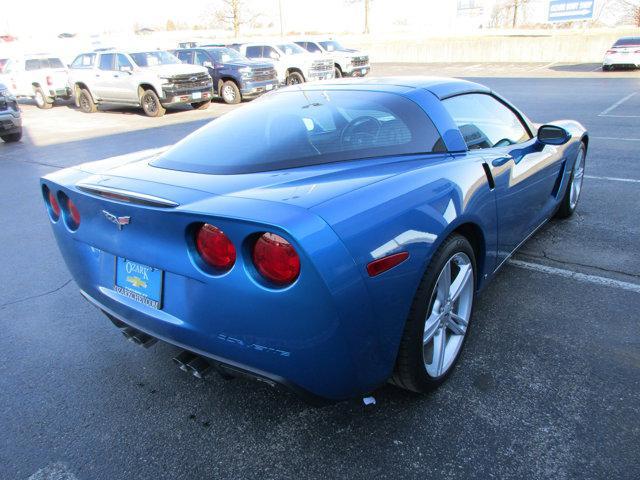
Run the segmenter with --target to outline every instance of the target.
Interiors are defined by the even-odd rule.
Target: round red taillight
[[[76,227],[79,226],[80,222],[80,215],[78,210],[75,204],[74,204],[70,198],[67,198],[67,209],[72,220]]]
[[[196,248],[202,259],[209,265],[217,269],[226,270],[230,269],[234,265],[236,258],[236,250],[230,239],[225,235],[223,231],[212,225],[208,224],[203,224],[198,230],[196,234]]]
[[[256,242],[253,251],[253,258],[254,264],[259,273],[268,280],[279,285],[287,285],[291,283],[298,277],[300,270],[300,258],[292,245],[286,240],[280,236],[272,233],[264,233]]]
[[[61,211],[59,204],[55,196],[52,191],[48,191],[48,199],[51,210],[55,219],[59,218]]]

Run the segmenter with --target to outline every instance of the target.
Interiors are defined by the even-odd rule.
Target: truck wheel
[[[41,109],[48,109],[52,108],[53,104],[53,100],[48,99],[41,87],[36,87],[34,96],[37,107]]]
[[[343,76],[340,67],[336,65],[334,68],[334,74],[335,78],[340,78]]]
[[[156,93],[153,90],[149,89],[144,91],[143,95],[141,97],[140,102],[144,111],[147,116],[152,117],[160,117],[165,114],[166,110],[161,104],[159,99]]]
[[[14,133],[0,136],[0,137],[4,142],[8,143],[17,142],[21,140],[22,136],[22,129],[18,130],[20,131]]]
[[[96,105],[91,96],[90,92],[86,89],[82,89],[79,94],[78,99],[78,106],[82,112],[87,113],[96,113],[97,109]]]
[[[300,84],[305,82],[304,78],[301,73],[297,72],[292,72],[287,76],[285,81],[286,85],[293,85]]]
[[[194,109],[199,110],[205,110],[209,108],[211,101],[212,100],[208,100],[206,101],[194,103],[191,103],[191,105]]]
[[[240,91],[234,81],[226,80],[222,85],[220,89],[221,96],[225,103],[230,104],[236,104],[240,103],[242,99]]]

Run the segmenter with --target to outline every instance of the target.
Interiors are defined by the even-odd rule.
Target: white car
[[[134,106],[141,106],[147,116],[156,117],[164,115],[167,107],[180,104],[188,104],[197,109],[207,109],[212,99],[212,79],[205,67],[185,64],[169,52],[159,50],[151,51],[130,52],[113,50],[107,50],[82,54],[77,57],[71,65],[69,73],[69,86],[73,91],[77,106],[85,113],[94,113],[100,103]]]
[[[605,54],[602,66],[602,71],[609,71],[617,67],[625,67],[640,68],[640,37],[622,37],[616,41],[613,45]]]
[[[263,59],[271,61],[275,66],[279,82],[288,85],[298,84],[309,81],[330,79],[334,78],[334,61],[330,58],[326,58],[322,55],[311,54],[294,43],[248,43],[230,46],[233,48],[237,48],[242,55],[251,59]]]
[[[5,64],[0,79],[17,98],[30,98],[35,100],[37,106],[42,109],[47,109],[52,107],[55,100],[61,98],[66,100],[70,98],[71,92],[67,84],[67,69],[59,57],[45,55],[40,55],[16,59],[9,59]]]
[[[364,76],[368,74],[371,69],[368,55],[357,50],[344,47],[336,40],[315,40],[303,39],[295,42],[295,43],[309,52],[320,54],[327,58],[334,59],[335,77],[338,78],[346,76]]]

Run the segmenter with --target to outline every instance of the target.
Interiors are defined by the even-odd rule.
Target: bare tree
[[[363,33],[368,34],[370,33],[369,22],[369,15],[370,13],[372,0],[347,0],[347,3],[352,4],[363,3],[364,9],[364,28]]]
[[[235,38],[239,38],[240,28],[243,25],[252,23],[257,17],[257,15],[252,14],[249,9],[247,0],[221,0],[221,7],[217,10],[216,15],[218,21],[226,26],[229,26],[233,29]]]
[[[620,10],[621,16],[621,20],[624,22],[632,21],[633,25],[640,26],[640,0],[617,0],[615,2]]]
[[[501,27],[510,24],[511,28],[516,28],[519,22],[519,17],[521,17],[525,7],[529,0],[503,0],[496,3],[494,7],[490,21],[490,26],[495,27]]]

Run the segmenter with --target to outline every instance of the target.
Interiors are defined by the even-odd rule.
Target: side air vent
[[[87,193],[114,200],[133,204],[150,206],[162,208],[174,208],[180,205],[174,201],[146,194],[115,188],[91,184],[81,183],[76,185],[81,190]]]

